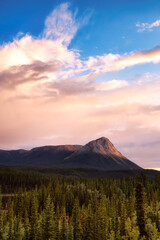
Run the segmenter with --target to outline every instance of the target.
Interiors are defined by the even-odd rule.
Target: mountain
[[[110,141],[108,138],[103,137],[98,139],[90,142],[80,148],[72,154],[64,159],[63,163],[65,167],[69,167],[92,168],[106,170],[110,170],[131,169],[139,169],[140,167],[123,156],[114,146]]]
[[[107,170],[141,169],[139,166],[129,160],[120,153],[113,145],[108,138],[103,137],[92,141],[83,146],[79,145],[69,145],[51,146],[47,146],[34,148],[30,150],[12,150],[10,151],[0,150],[0,165],[17,166],[25,166],[44,167],[67,168],[87,168]]]
[[[21,150],[23,149],[17,150],[6,151],[4,150],[0,150],[0,163],[1,165],[14,166],[38,166],[54,166],[58,165],[60,161],[71,155],[71,154],[83,146],[75,145],[61,145],[59,146],[47,146],[34,148],[30,150]]]

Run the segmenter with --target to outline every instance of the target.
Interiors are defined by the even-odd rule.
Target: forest
[[[64,176],[52,174],[45,174],[28,170],[24,171],[14,168],[0,167],[0,183],[1,187],[0,200],[0,239],[3,240],[126,240],[136,240],[141,239],[156,240],[160,239],[160,176],[156,176],[152,179],[147,178],[144,174],[140,174],[136,177],[121,177],[120,179],[104,178],[88,178],[68,176]]]

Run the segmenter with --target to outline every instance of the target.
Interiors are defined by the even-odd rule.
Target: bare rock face
[[[75,152],[76,154],[93,152],[98,154],[107,155],[111,154],[116,155],[120,157],[122,157],[122,155],[114,146],[110,141],[108,138],[103,137],[101,138],[100,138],[96,140],[94,140],[88,143],[84,146],[79,149]]]

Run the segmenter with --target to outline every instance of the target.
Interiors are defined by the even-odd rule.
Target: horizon
[[[144,168],[160,170],[160,96],[160,41],[160,1],[130,1],[122,0],[120,4],[118,0],[113,3],[109,1],[60,1],[43,0],[27,1],[6,1],[0,3],[0,26],[1,30],[0,43],[0,88],[1,92],[0,101],[1,114],[0,121],[0,149],[30,149],[35,147],[49,145],[84,144],[105,135],[123,155]]]

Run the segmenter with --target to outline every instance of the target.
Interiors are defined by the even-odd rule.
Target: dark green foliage
[[[137,221],[137,226],[138,226],[140,231],[140,235],[142,236],[146,234],[145,227],[145,211],[144,198],[144,194],[143,187],[141,183],[137,183],[136,188],[135,196],[136,198],[136,205]]]
[[[55,221],[55,215],[53,202],[51,200],[50,194],[47,198],[45,208],[43,211],[42,215],[41,232],[41,238],[44,240],[55,240],[56,238],[56,231],[55,226],[56,228]]]
[[[80,210],[79,201],[76,197],[72,213],[72,221],[73,229],[74,229],[73,231],[74,239],[79,240],[81,239],[81,227],[80,214]]]
[[[0,239],[5,240],[67,240],[119,240],[126,239],[130,240],[147,239],[147,240],[160,239],[160,178],[158,175],[154,180],[150,180],[142,174],[135,178],[123,178],[115,180],[114,179],[98,178],[91,179],[85,178],[57,176],[49,174],[36,173],[31,171],[24,171],[24,175],[19,174],[19,170],[9,168],[11,177],[1,170],[0,183],[2,187],[2,192],[0,195]]]
[[[32,239],[37,240],[38,238],[38,230],[39,232],[38,225],[38,203],[36,191],[34,195],[34,193],[31,193],[31,207],[30,222],[30,239]]]

